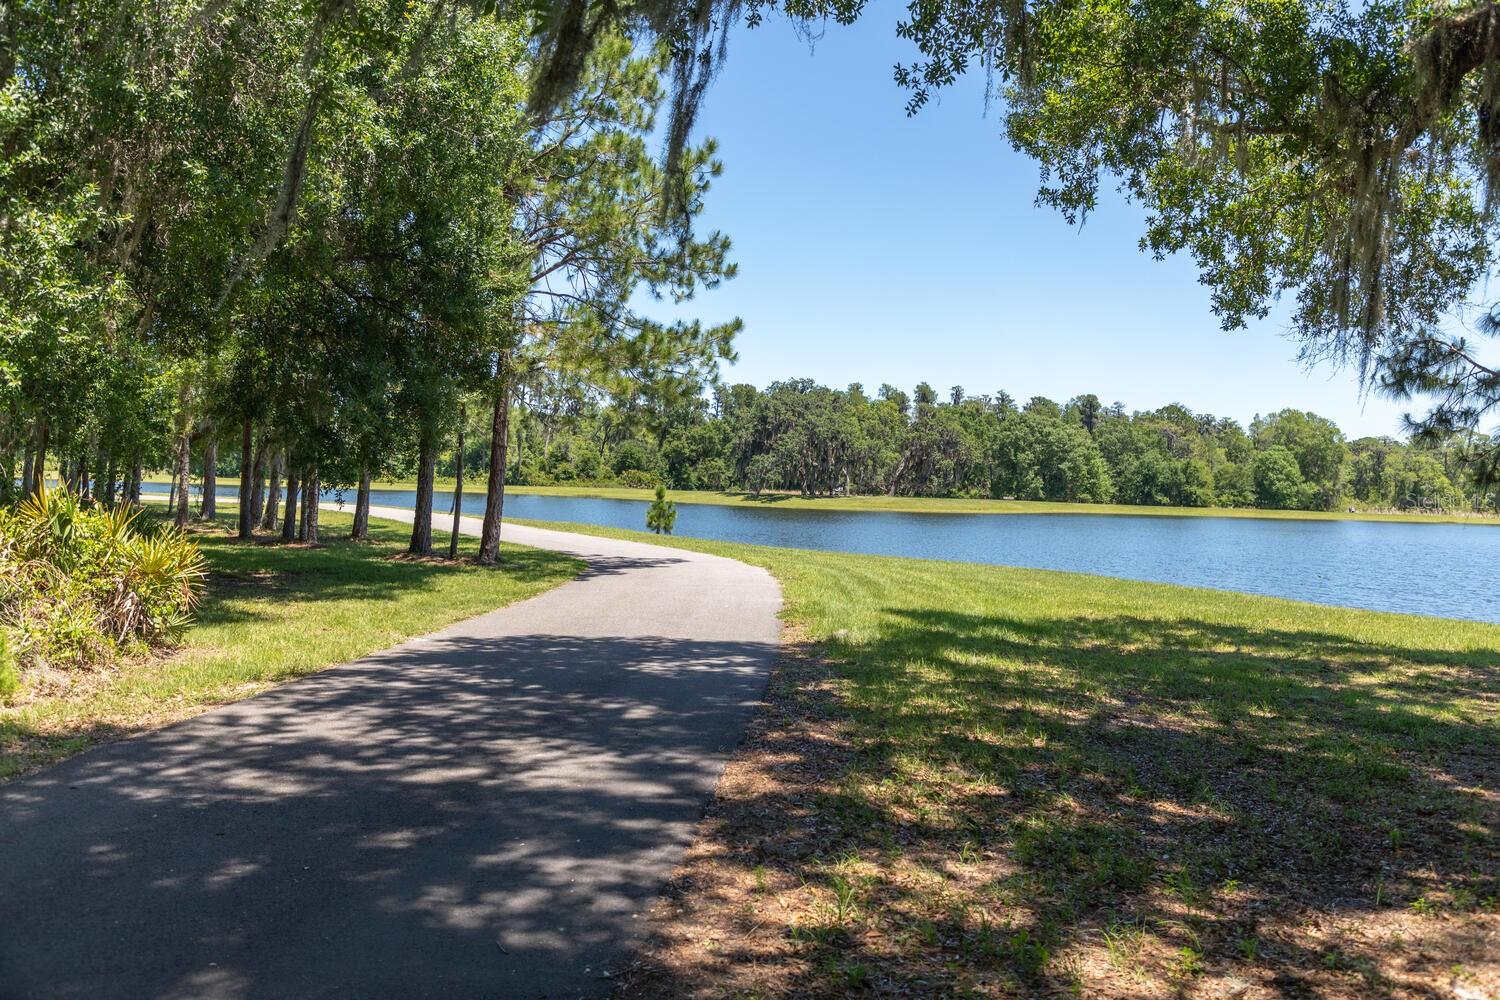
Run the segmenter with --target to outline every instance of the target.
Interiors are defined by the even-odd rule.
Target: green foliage
[[[159,726],[164,719],[185,717],[281,683],[389,647],[404,640],[536,594],[574,578],[584,564],[554,552],[506,546],[501,567],[483,567],[469,559],[408,561],[391,558],[406,548],[408,527],[372,518],[368,541],[348,542],[349,515],[325,512],[330,541],[314,549],[241,544],[220,529],[194,535],[211,571],[194,612],[196,623],[171,656],[143,658],[126,669],[104,672],[73,688],[29,686],[22,702],[0,712],[0,779],[90,747],[97,739]],[[473,540],[464,540],[464,554],[473,552]]]
[[[112,511],[82,508],[72,493],[45,490],[26,499],[12,511],[0,511],[0,628],[14,644],[13,657],[21,670],[41,665],[59,669],[107,663],[119,653],[175,641],[190,621],[190,612],[197,602],[205,569],[197,544],[169,527],[143,529],[136,511],[121,506]]]
[[[1253,465],[1253,478],[1257,502],[1260,506],[1275,508],[1296,508],[1305,496],[1304,483],[1295,455],[1284,445],[1275,445],[1256,455]]]
[[[655,452],[647,443],[634,439],[630,439],[623,442],[614,449],[611,459],[611,467],[616,474],[623,474],[632,470],[643,472],[655,472],[660,464],[659,458]]]
[[[655,497],[653,502],[647,510],[646,519],[647,528],[657,534],[671,534],[674,527],[677,514],[675,504],[666,498],[666,491],[664,486],[658,485],[655,490]]]
[[[1255,507],[1330,511],[1352,503],[1376,509],[1483,509],[1494,501],[1462,462],[1463,439],[1441,443],[1368,439],[1352,448],[1331,420],[1291,409],[1256,418],[1250,427],[1174,405],[1133,413],[1084,394],[1062,406],[1038,396],[1017,409],[1005,392],[975,397],[954,386],[945,399],[929,386],[919,386],[910,396],[887,385],[873,398],[858,384],[841,391],[800,379],[774,383],[761,391],[750,385],[718,386],[712,401],[642,415],[637,398],[594,394],[568,395],[559,385],[514,414],[512,424],[526,428],[518,444],[522,482],[533,485],[560,483],[696,490],[795,491],[809,498],[849,493],[1190,507]],[[540,455],[534,441],[550,442]],[[1257,457],[1280,448],[1269,461]]]
[[[12,651],[9,636],[4,630],[0,628],[0,704],[4,703],[19,691],[21,681],[18,664]]]

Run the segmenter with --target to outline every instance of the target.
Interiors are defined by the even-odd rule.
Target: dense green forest
[[[1176,405],[1135,412],[1087,393],[1061,403],[1039,396],[1019,403],[1004,391],[973,396],[957,385],[941,396],[925,382],[908,392],[885,384],[873,396],[857,383],[839,391],[805,380],[779,381],[762,390],[748,384],[716,384],[663,408],[635,395],[615,399],[575,379],[560,379],[540,369],[517,381],[508,417],[506,481],[519,485],[615,485],[725,491],[794,491],[806,496],[875,495],[1002,498],[1089,503],[1317,510],[1368,509],[1495,511],[1499,493],[1476,476],[1463,434],[1442,442],[1376,437],[1348,439],[1331,419],[1290,408],[1254,418],[1248,426]],[[475,408],[464,429],[463,472],[470,478],[488,476],[490,415]],[[372,467],[375,478],[413,479],[419,471],[414,450],[398,446],[384,450]],[[434,473],[452,478],[459,470],[456,428],[438,451]],[[215,445],[216,477],[237,478],[240,466],[231,448]],[[193,454],[192,475],[201,481],[206,442]],[[256,482],[263,491],[267,471],[261,469]]]
[[[80,0],[62,12],[37,4],[0,6],[0,503],[11,502],[55,473],[88,502],[134,498],[145,470],[240,472],[241,537],[263,528],[316,540],[318,489],[412,474],[426,511],[442,454],[455,451],[488,478],[484,558],[496,554],[504,481],[628,480],[686,486],[1332,508],[1347,502],[1383,506],[1494,506],[1482,483],[1500,470],[1500,370],[1444,323],[1490,274],[1498,150],[1487,67],[1500,64],[1500,16],[1486,6],[1459,17],[1401,5],[1208,16],[1179,38],[1175,8],[1104,17],[1066,5],[926,5],[901,31],[921,57],[895,71],[913,114],[978,60],[999,79],[1007,139],[1042,165],[1041,201],[1078,222],[1113,178],[1146,209],[1144,249],[1194,258],[1222,326],[1240,326],[1288,295],[1305,355],[1356,366],[1369,388],[1431,403],[1412,443],[1346,440],[1323,420],[1282,412],[1243,427],[1174,409],[1130,415],[1085,396],[1064,405],[916,391],[837,391],[799,382],[710,390],[740,324],[658,323],[632,306],[653,297],[679,303],[735,274],[727,237],[694,229],[719,166],[713,141],[694,137],[695,114],[739,17],[756,23],[774,4],[557,2],[515,7],[461,2]],[[801,24],[858,18],[862,3],[786,5]],[[418,516],[412,551],[433,550],[427,519]],[[1479,335],[1500,331],[1500,313],[1469,324]],[[190,516],[180,489],[176,522]]]
[[[1138,413],[1085,394],[1061,404],[1039,396],[1019,403],[1003,392],[975,396],[956,386],[941,395],[924,382],[908,393],[887,384],[871,394],[857,384],[839,391],[803,379],[775,383],[763,390],[745,384],[715,386],[710,393],[660,413],[630,401],[601,400],[574,383],[547,380],[520,393],[513,423],[512,480],[535,485],[614,482],[645,486],[659,480],[676,489],[790,490],[821,497],[838,493],[982,497],[1159,505],[1259,507],[1328,510],[1350,505],[1372,508],[1494,509],[1496,494],[1475,484],[1457,437],[1448,446],[1371,437],[1351,441],[1325,417],[1290,409],[1258,417],[1247,426],[1175,405]],[[470,468],[483,459],[477,450],[466,459]],[[452,472],[452,455],[442,465]]]
[[[547,20],[536,12],[459,4],[391,4],[373,0],[163,5],[143,0],[89,0],[64,17],[36,5],[0,6],[0,506],[16,502],[55,475],[87,505],[137,499],[143,473],[165,468],[182,484],[193,469],[247,471],[240,484],[240,537],[261,529],[315,542],[319,488],[354,484],[397,466],[419,479],[419,511],[430,505],[435,462],[470,408],[484,418],[485,468],[504,469],[510,390],[519,372],[568,369],[601,386],[671,399],[699,388],[731,350],[738,324],[658,323],[630,307],[638,292],[681,302],[733,275],[726,236],[693,228],[718,165],[712,140],[657,142],[658,121],[672,105],[670,45],[594,30],[558,79],[551,77]],[[490,500],[482,558],[495,559],[503,495],[498,477],[486,486]],[[418,516],[411,551],[433,552],[430,519]],[[178,490],[177,525],[190,519],[185,490]]]

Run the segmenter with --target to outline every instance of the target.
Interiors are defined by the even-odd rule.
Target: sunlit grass
[[[723,858],[742,858],[782,890],[744,922],[716,930],[767,943],[729,973],[721,963],[712,974],[741,989],[817,993],[834,990],[854,966],[902,984],[939,983],[942,995],[1082,988],[1084,995],[1147,995],[1215,977],[1265,983],[1267,989],[1348,979],[1355,995],[1375,981],[1430,983],[1413,954],[1385,944],[1415,934],[1439,961],[1475,963],[1500,913],[1500,626],[1353,610],[1269,598],[1045,571],[667,539],[661,543],[721,554],[766,567],[781,580],[796,650],[831,662],[836,693],[830,712],[849,749],[835,770],[820,774],[815,802],[803,790],[745,805],[746,828],[728,827]],[[767,774],[827,767],[828,756],[773,733]],[[794,841],[758,856],[777,836],[753,825],[774,815]],[[553,525],[651,542],[643,533]]]
[[[100,742],[156,726],[258,692],[283,681],[334,665],[527,597],[568,580],[583,567],[575,559],[536,550],[507,546],[500,570],[483,569],[469,562],[409,561],[392,558],[404,550],[410,528],[372,519],[370,542],[357,544],[344,540],[350,517],[325,511],[321,518],[324,542],[320,547],[238,543],[223,526],[196,531],[211,569],[205,597],[182,647],[170,655],[125,663],[109,673],[57,678],[74,684],[0,710],[0,777],[55,760]],[[478,540],[464,538],[461,553],[471,555]]]

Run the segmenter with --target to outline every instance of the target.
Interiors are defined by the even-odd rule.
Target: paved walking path
[[[731,560],[636,543],[506,525],[505,540],[574,554],[590,564],[584,576],[545,594],[151,734],[101,748],[0,789],[0,998],[190,998],[579,997],[607,994],[610,973],[636,941],[642,918],[691,838],[692,830],[766,682],[778,637],[779,590],[768,573]],[[412,512],[377,508],[373,515],[410,522]]]

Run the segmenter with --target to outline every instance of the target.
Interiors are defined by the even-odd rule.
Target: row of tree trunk
[[[315,543],[319,540],[318,512],[321,489],[317,463],[299,463],[276,444],[276,436],[269,432],[256,436],[253,424],[247,420],[241,427],[238,538],[249,540],[259,531],[272,532],[279,526],[281,540]],[[478,561],[489,566],[498,563],[503,508],[509,425],[509,402],[505,379],[498,376],[492,415],[489,471]],[[433,508],[436,464],[440,441],[430,435],[419,442],[415,509],[408,553],[425,556],[433,554]],[[188,516],[187,498],[192,434],[183,432],[178,435],[174,488],[168,506],[175,506],[177,524],[185,526]],[[457,558],[462,509],[464,431],[465,412],[461,407],[458,432],[456,480],[448,558]],[[357,540],[368,538],[372,463],[365,463],[361,470],[350,538]],[[214,516],[216,445],[209,443],[204,454],[204,517]]]
[[[91,447],[73,458],[64,458],[59,465],[59,488],[77,494],[79,498],[113,506],[118,502],[139,503],[143,469],[140,461],[132,461],[123,468],[117,455]],[[47,427],[43,424],[34,430],[27,448],[23,452],[20,482],[23,493],[35,493],[44,488],[48,441]],[[14,466],[8,466],[7,472],[14,477]]]

